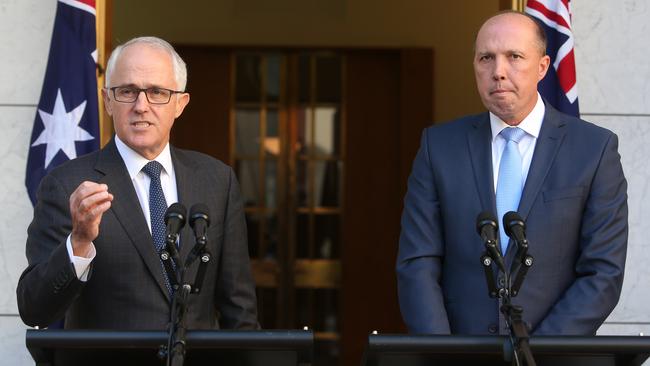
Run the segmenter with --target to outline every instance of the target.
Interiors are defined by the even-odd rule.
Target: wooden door
[[[406,181],[422,128],[431,122],[433,115],[433,56],[431,50],[374,50],[236,49],[191,46],[177,48],[189,66],[190,105],[176,123],[172,135],[174,145],[199,150],[224,160],[235,168],[245,201],[249,238],[249,248],[257,288],[260,322],[264,328],[311,328],[316,334],[315,365],[359,365],[366,336],[372,330],[395,333],[404,331],[397,304],[394,267],[399,231],[399,220]]]

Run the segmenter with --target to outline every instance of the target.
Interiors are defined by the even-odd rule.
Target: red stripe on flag
[[[561,87],[566,94],[575,84],[576,82],[576,76],[574,54],[572,49],[561,61],[558,66],[557,70],[558,80]]]
[[[558,24],[570,29],[569,25],[564,18],[557,13],[553,11],[548,9],[542,4],[536,1],[528,1],[527,5],[529,8],[537,10],[550,20],[555,22]]]
[[[569,4],[570,0],[561,0],[561,1],[564,5],[567,8],[565,9],[569,9]]]
[[[94,0],[77,0],[78,2],[83,3],[91,7],[96,9],[96,1]]]

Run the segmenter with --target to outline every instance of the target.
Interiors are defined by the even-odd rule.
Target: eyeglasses
[[[114,98],[117,102],[128,103],[132,103],[136,101],[140,93],[144,92],[149,103],[154,104],[168,104],[172,95],[178,93],[183,93],[183,92],[164,88],[154,87],[144,89],[128,86],[118,86],[109,88],[113,93]]]

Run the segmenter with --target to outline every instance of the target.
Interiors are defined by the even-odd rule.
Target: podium
[[[165,360],[158,357],[160,347],[167,344],[168,334],[163,331],[122,331],[88,330],[30,330],[26,334],[26,345],[37,366],[80,365],[100,366],[107,365],[136,365],[143,366],[154,365],[158,366],[165,365]],[[278,330],[262,331],[187,331],[185,365],[229,365],[256,366],[260,365],[299,366],[311,365],[313,350],[313,331],[282,331]]]
[[[374,335],[369,336],[362,364],[368,366],[483,365],[512,365],[510,361],[504,361],[504,354],[512,354],[509,338],[504,336],[446,336],[424,335]],[[529,338],[531,350],[537,365],[569,366],[604,366],[641,365],[650,354],[650,337],[634,336],[599,336],[589,337],[567,336],[542,336]]]

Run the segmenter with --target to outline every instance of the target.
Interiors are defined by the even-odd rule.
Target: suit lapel
[[[495,194],[493,186],[493,178],[491,144],[491,130],[488,113],[484,113],[474,121],[473,128],[470,129],[467,136],[468,140],[468,147],[470,152],[475,182],[481,201],[482,210],[496,213],[496,205]]]
[[[154,247],[153,240],[143,213],[136,193],[127,170],[113,139],[101,152],[98,160],[95,169],[106,175],[99,181],[108,185],[110,191],[114,196],[111,209],[136,248],[150,272],[154,277],[164,295],[169,298],[168,292],[165,285],[161,264]]]
[[[539,136],[536,143],[535,149],[520,202],[518,210],[521,217],[526,220],[532,206],[555,159],[565,133],[562,128],[565,124],[558,112],[546,102],[545,107],[545,114]]]

